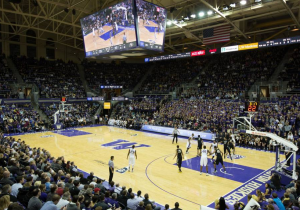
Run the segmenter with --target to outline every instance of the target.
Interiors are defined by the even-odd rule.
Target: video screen
[[[154,4],[141,0],[136,0],[137,20],[138,39],[140,47],[149,49],[154,50],[163,51],[164,47],[164,39],[166,30],[167,10],[164,8]]]
[[[84,41],[86,56],[87,57],[95,56],[103,54],[112,53],[118,51],[122,51],[130,49],[136,47],[137,45],[135,26],[134,10],[133,4],[133,0],[127,0],[107,8],[85,17],[80,20]]]

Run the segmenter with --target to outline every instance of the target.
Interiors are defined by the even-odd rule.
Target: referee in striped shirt
[[[180,133],[177,128],[176,125],[173,131],[173,139],[172,144],[174,144],[174,141],[176,137],[176,145],[178,141],[178,134],[180,134]]]

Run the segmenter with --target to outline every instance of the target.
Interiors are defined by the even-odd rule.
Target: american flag
[[[224,42],[230,41],[230,27],[229,25],[226,25],[217,27],[213,28],[205,29],[203,31],[203,44],[207,45],[208,44]]]

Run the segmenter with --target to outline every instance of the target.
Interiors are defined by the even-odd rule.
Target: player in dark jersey
[[[200,156],[201,154],[202,147],[203,143],[203,141],[200,136],[201,135],[198,135],[197,142],[198,142],[197,151],[197,156]]]
[[[223,143],[224,143],[224,159],[226,159],[226,153],[227,151],[232,161],[231,153],[230,152],[229,143],[228,136],[225,136]]]
[[[176,157],[177,157],[177,163],[179,170],[179,172],[183,172],[181,170],[181,166],[183,158],[183,153],[182,149],[179,148],[179,145],[177,145],[176,153],[173,159]]]
[[[215,169],[214,173],[215,173],[217,172],[216,167],[220,162],[224,170],[224,173],[226,173],[226,169],[223,162],[223,157],[222,157],[223,155],[221,151],[218,147],[215,146],[215,151],[216,159],[214,163],[214,167]]]

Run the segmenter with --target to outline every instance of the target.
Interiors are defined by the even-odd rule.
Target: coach
[[[109,165],[109,184],[110,184],[113,178],[114,170],[114,164],[113,159],[114,161],[114,156],[111,156],[111,160],[110,158],[108,165]]]

